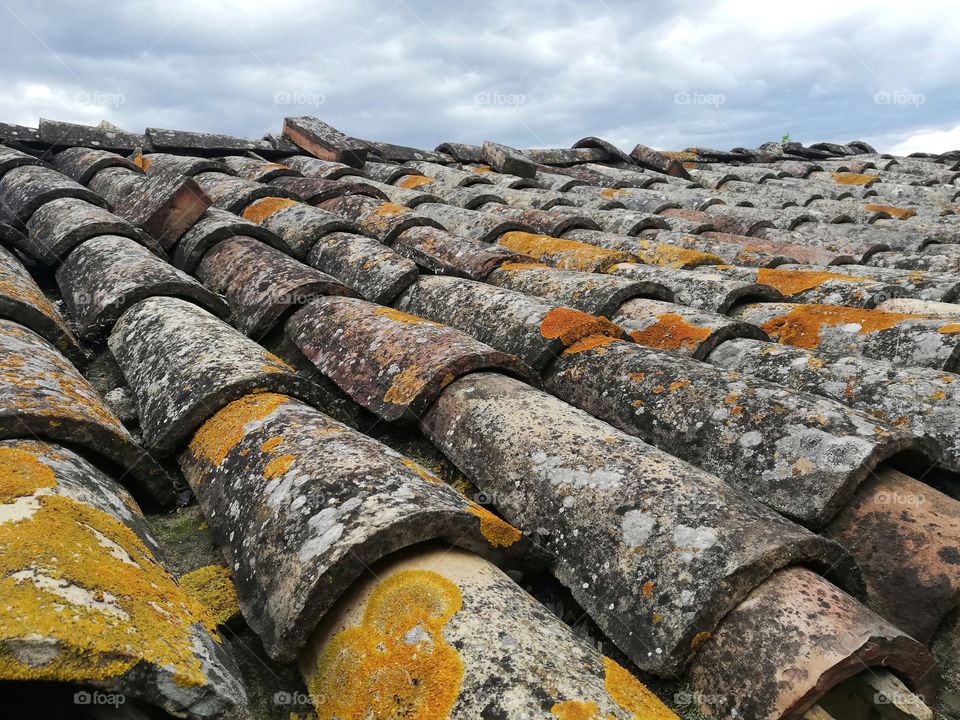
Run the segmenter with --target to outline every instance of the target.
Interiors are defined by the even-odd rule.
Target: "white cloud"
[[[960,123],[949,130],[934,130],[922,131],[911,135],[891,147],[889,152],[900,155],[905,155],[916,152],[928,152],[937,153],[960,149]]]

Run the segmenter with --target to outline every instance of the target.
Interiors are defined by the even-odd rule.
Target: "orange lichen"
[[[54,472],[49,466],[39,460],[34,453],[21,448],[7,447],[0,447],[0,503],[12,502],[17,498],[34,493],[37,489],[54,487],[56,483]]]
[[[678,720],[677,716],[668,708],[644,685],[629,672],[610,658],[604,656],[605,680],[605,688],[612,699],[622,708],[634,714],[635,720]]]
[[[853,283],[862,282],[869,282],[868,278],[825,271],[810,271],[770,268],[760,268],[757,272],[757,283],[772,286],[786,296],[794,295],[819,286],[829,280]]]
[[[654,585],[653,581],[649,580],[643,584],[641,589],[644,597],[648,598],[652,597]]]
[[[336,634],[320,653],[308,684],[319,720],[368,720],[430,720],[448,717],[460,691],[464,670],[463,662],[456,649],[447,643],[443,635],[443,628],[461,608],[462,598],[457,585],[436,572],[425,570],[406,570],[383,580],[373,591],[366,605],[361,622]]]
[[[279,163],[274,162],[272,163],[266,163],[261,166],[261,170],[276,169],[290,169],[289,166]]]
[[[300,203],[291,199],[275,197],[268,197],[257,200],[246,207],[241,215],[247,220],[259,224],[277,212],[282,209]]]
[[[494,547],[510,547],[522,537],[522,532],[484,508],[472,502],[466,510],[480,519],[480,528],[482,536]]]
[[[373,311],[375,315],[388,318],[397,322],[413,324],[440,326],[440,324],[421,317],[388,307],[379,307]]]
[[[680,269],[697,267],[705,265],[715,265],[723,262],[722,258],[716,255],[665,243],[660,243],[648,240],[638,240],[641,250],[638,256],[643,262],[647,264]]]
[[[0,679],[21,681],[32,680],[98,683],[117,677],[143,662],[169,669],[175,682],[183,686],[202,686],[207,680],[193,647],[192,628],[196,624],[214,630],[216,622],[206,609],[181,589],[155,559],[138,535],[109,513],[52,491],[50,474],[37,468],[41,456],[26,459],[18,454],[4,453],[3,463],[24,459],[24,465],[10,475],[0,474],[0,495],[4,501],[28,500],[29,512],[0,524],[0,647],[20,645],[44,648],[43,661],[31,660],[26,654],[0,653]]]
[[[148,171],[153,161],[149,158],[145,158],[142,153],[138,152],[136,156],[134,157],[132,163],[141,168],[144,172]]]
[[[646,376],[646,372],[632,372],[628,373],[628,377],[635,382],[642,382]]]
[[[549,266],[544,263],[530,262],[525,263],[517,262],[508,262],[500,265],[498,269],[509,271],[519,271],[531,269],[536,269],[549,268]]]
[[[452,373],[446,373],[442,379],[440,385],[441,389],[445,388],[451,383],[452,383],[455,377]]]
[[[711,632],[707,631],[701,631],[695,635],[691,642],[691,650],[696,650],[700,645],[711,637]]]
[[[479,165],[469,168],[475,173],[480,174],[484,174],[493,172],[493,170],[490,166],[484,165]]]
[[[400,463],[410,470],[417,474],[422,480],[435,484],[444,484],[441,479],[424,468],[420,464],[409,458],[404,457],[400,459]]]
[[[398,373],[394,378],[390,386],[384,394],[384,402],[403,405],[411,403],[427,385],[428,380],[420,376],[420,370],[418,366],[414,365]]]
[[[290,470],[296,459],[293,455],[286,454],[274,458],[267,463],[262,472],[263,476],[268,479],[272,479],[283,475]]]
[[[267,372],[287,372],[294,373],[296,372],[294,368],[286,362],[271,352],[266,352],[264,356],[267,363],[260,368]]]
[[[607,336],[612,339],[623,337],[623,331],[619,326],[606,318],[589,314],[575,309],[563,307],[558,307],[550,310],[541,321],[539,329],[542,336],[547,339],[559,339],[566,347],[592,336]]]
[[[871,175],[849,172],[832,172],[831,174],[837,184],[845,185],[868,186],[880,181],[880,177],[876,175]]]
[[[600,196],[606,199],[610,199],[621,196],[628,195],[629,193],[622,189],[616,188],[605,188],[600,191]]]
[[[545,235],[514,231],[506,233],[498,240],[498,244],[508,249],[542,260],[559,269],[585,270],[586,271],[596,269],[598,265],[611,264],[632,260],[629,254],[603,248],[572,240],[555,238]]]
[[[599,348],[598,354],[605,354],[603,346],[617,341],[617,338],[603,335],[592,335],[576,342],[570,345],[563,350],[563,355],[573,354]]]
[[[260,445],[260,451],[270,453],[279,445],[283,442],[283,438],[279,436],[274,436],[269,439]]]
[[[273,393],[257,393],[248,395],[227,405],[203,424],[195,433],[189,444],[189,448],[195,458],[204,460],[216,466],[220,465],[229,453],[244,437],[244,428],[248,423],[265,418],[290,399],[286,396]]]
[[[953,322],[942,325],[937,331],[942,334],[951,334],[960,332],[960,323]]]
[[[562,720],[603,720],[597,703],[590,701],[570,700],[554,704],[551,708],[551,713]],[[612,717],[607,714],[607,718]]]
[[[663,313],[656,316],[657,322],[642,330],[630,330],[629,335],[638,343],[655,348],[670,350],[686,350],[693,349],[710,336],[711,332],[710,328],[701,328],[689,323],[676,313]]]
[[[668,389],[671,393],[682,388],[688,385],[690,381],[686,379],[671,382]]]
[[[399,187],[409,189],[414,189],[421,186],[434,183],[432,179],[428,177],[420,175],[405,175],[397,185]]]
[[[798,305],[785,314],[772,318],[761,326],[763,330],[783,344],[810,349],[814,349],[820,344],[820,327],[847,324],[855,324],[860,326],[858,335],[888,329],[905,319],[916,319],[921,316],[904,313],[887,312],[873,309],[869,310],[840,306],[818,305]]]
[[[699,157],[696,153],[688,151],[661,151],[661,154],[671,159],[690,162],[698,160]]]
[[[228,569],[221,565],[207,565],[196,569],[180,577],[179,583],[182,588],[205,607],[218,624],[222,624],[240,612],[239,602],[231,575]]]
[[[864,209],[870,212],[880,212],[888,214],[892,217],[897,219],[904,220],[908,219],[916,215],[916,210],[912,208],[901,208],[894,206],[875,204],[865,204]]]
[[[390,202],[383,202],[370,212],[370,216],[375,217],[387,217],[408,212],[410,208]]]

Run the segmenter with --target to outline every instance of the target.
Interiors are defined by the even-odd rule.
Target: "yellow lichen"
[[[12,502],[17,498],[34,493],[38,488],[52,488],[56,484],[54,472],[49,466],[39,460],[34,452],[14,447],[0,447],[0,503],[7,503]]]
[[[942,325],[938,330],[939,333],[944,334],[951,334],[960,332],[960,323],[953,322]]]
[[[440,326],[440,324],[421,317],[388,307],[378,307],[374,312],[375,315],[388,318],[397,322],[413,324]]]
[[[182,576],[179,581],[182,588],[205,607],[218,624],[222,624],[238,613],[240,609],[235,587],[229,571],[226,567],[219,565],[208,565],[196,569]]]
[[[400,463],[410,470],[417,474],[421,479],[434,484],[443,484],[443,482],[440,478],[423,468],[420,464],[409,458],[404,457],[400,459]]]
[[[405,175],[397,185],[402,188],[411,189],[434,183],[432,179],[428,177],[420,175]]]
[[[701,631],[695,635],[691,642],[691,650],[696,650],[700,645],[711,637],[711,632],[707,631]]]
[[[428,380],[420,376],[420,370],[418,366],[412,365],[397,374],[384,395],[384,402],[403,405],[411,403],[427,385]]]
[[[466,510],[480,519],[480,528],[482,536],[494,547],[509,547],[519,540],[523,536],[521,531],[474,502]]]
[[[761,325],[762,329],[781,343],[809,349],[815,349],[820,343],[820,329],[824,326],[832,326],[844,324],[854,324],[859,325],[858,335],[891,328],[903,320],[920,318],[924,316],[902,313],[895,313],[872,309],[868,310],[841,306],[819,305],[798,305],[786,313],[773,318]]]
[[[381,582],[370,595],[360,623],[336,634],[321,652],[308,684],[320,720],[431,720],[448,717],[460,691],[465,666],[459,654],[443,637],[443,628],[461,608],[462,598],[457,585],[436,572],[425,570],[408,570],[396,574]]]
[[[610,199],[621,196],[628,195],[627,191],[621,189],[615,188],[605,188],[600,191],[600,196],[606,199]]]
[[[259,224],[280,210],[299,203],[291,199],[275,197],[267,197],[255,201],[246,207],[241,215],[247,220]]]
[[[292,455],[286,454],[274,458],[267,463],[264,468],[262,473],[265,478],[272,479],[281,476],[290,470],[294,463],[296,458]]]
[[[696,347],[710,336],[711,332],[710,328],[701,328],[687,322],[683,317],[676,313],[663,313],[656,316],[656,322],[643,330],[633,330],[629,331],[630,336],[638,343],[651,347],[669,350],[689,350]]]
[[[376,217],[387,217],[408,212],[410,208],[390,202],[384,202],[371,211],[370,215]]]
[[[637,240],[641,248],[638,258],[647,264],[673,268],[689,268],[707,265],[715,265],[722,262],[722,258],[716,255],[665,243],[658,243],[651,240]]]
[[[38,458],[26,459],[25,468],[4,479],[4,499],[29,498],[33,506],[29,514],[0,524],[0,648],[0,678],[7,680],[36,680],[90,683],[118,677],[143,661],[169,669],[175,682],[183,686],[198,686],[207,682],[198,657],[194,654],[190,628],[197,623],[212,631],[217,623],[207,610],[180,588],[131,529],[106,512],[63,495],[52,493],[50,474],[37,469]],[[35,642],[24,637],[53,640],[51,657],[32,662],[9,651],[14,643]],[[22,456],[6,454],[5,463]]]
[[[490,166],[484,165],[477,165],[470,168],[474,173],[481,174],[485,174],[493,172],[493,170]]]
[[[589,701],[570,700],[554,704],[551,708],[551,713],[562,720],[603,720],[598,706],[596,702]],[[607,718],[611,717],[608,713]]]
[[[863,208],[869,212],[880,212],[888,214],[896,219],[905,220],[910,218],[916,215],[916,211],[912,208],[902,208],[894,206],[875,204],[866,204]]]
[[[508,262],[500,265],[498,269],[508,271],[519,271],[531,269],[536,269],[549,268],[549,266],[544,263],[532,262]]]
[[[831,174],[837,184],[845,185],[868,186],[880,181],[880,177],[876,175],[870,175],[858,173],[846,172],[832,172]]]
[[[584,270],[592,270],[599,264],[606,263],[611,264],[628,261],[633,258],[626,253],[607,249],[572,240],[555,238],[545,235],[514,231],[506,233],[498,240],[498,244],[508,249],[525,254],[548,263],[559,269]]]
[[[270,453],[279,445],[283,442],[283,438],[279,436],[274,436],[269,439],[260,445],[260,451]]]
[[[635,720],[678,720],[677,716],[658,699],[651,691],[624,668],[608,657],[604,657],[605,677],[605,687],[611,698],[622,708],[634,714]]]
[[[757,272],[757,283],[772,286],[786,296],[794,295],[819,286],[829,280],[833,280],[850,283],[869,282],[868,278],[825,271],[810,271],[770,268],[760,268]]]
[[[290,399],[286,396],[273,393],[255,393],[246,396],[227,405],[204,423],[195,433],[189,444],[189,448],[195,458],[204,460],[216,466],[220,465],[233,447],[243,439],[245,427],[248,423],[265,418]]]

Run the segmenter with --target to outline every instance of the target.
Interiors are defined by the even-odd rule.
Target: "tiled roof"
[[[0,677],[10,707],[73,714],[120,704],[136,719],[160,712],[191,718],[469,719],[866,718],[960,717],[960,662],[957,655],[960,546],[960,152],[893,158],[860,141],[663,152],[639,144],[628,153],[595,136],[565,148],[520,150],[499,144],[442,143],[432,152],[351,137],[314,117],[285,119],[283,135],[253,139],[148,128],[142,133],[41,120],[38,130],[0,124]]]

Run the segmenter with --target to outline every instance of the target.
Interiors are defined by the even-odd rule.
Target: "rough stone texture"
[[[559,357],[544,379],[545,388],[562,399],[655,446],[714,475],[792,519],[813,528],[823,527],[852,496],[858,484],[883,460],[916,444],[911,433],[878,424],[874,418],[828,399],[784,389],[760,379],[714,368],[698,361],[628,343],[612,342],[579,350],[575,347]]]
[[[922,367],[906,367],[880,360],[854,355],[835,357],[804,349],[746,339],[734,339],[719,346],[706,358],[714,365],[764,379],[781,386],[829,397],[874,417],[881,422],[908,430],[920,438],[922,451],[940,466],[960,473],[960,437],[955,430],[960,424],[960,383],[956,375]]]
[[[0,145],[0,178],[9,171],[17,167],[30,166],[43,166],[44,162],[31,155],[23,152],[14,148]]]
[[[366,197],[354,195],[336,198],[322,203],[321,208],[356,223],[365,232],[388,244],[392,243],[400,233],[412,227],[425,226],[443,229],[440,223],[407,207]]]
[[[863,571],[867,586],[867,603],[869,607],[915,639],[927,644],[946,617],[960,603],[960,580],[956,571],[960,549],[960,502],[908,476],[888,468],[880,468],[860,489],[853,500],[828,527],[825,534],[848,548]]]
[[[443,202],[441,198],[430,191],[432,185],[425,185],[426,190],[421,190],[416,187],[408,188],[368,179],[366,183],[382,192],[390,202],[402,206],[413,208],[422,203],[438,203]]]
[[[776,288],[755,282],[737,280],[734,276],[705,267],[697,270],[688,270],[634,263],[624,263],[613,266],[609,272],[620,277],[650,283],[669,289],[669,296],[656,298],[679,303],[701,310],[725,314],[737,303],[748,302],[777,301],[784,297]]]
[[[58,153],[54,159],[54,166],[61,172],[82,185],[86,185],[98,171],[108,167],[122,167],[137,173],[142,172],[141,168],[121,155],[104,150],[79,147],[73,147]]]
[[[173,265],[188,273],[194,273],[206,252],[222,240],[237,236],[243,236],[256,239],[280,250],[288,251],[286,243],[268,229],[220,208],[209,207],[201,217],[186,233],[177,244],[173,257]]]
[[[44,204],[60,198],[78,198],[101,207],[106,207],[107,203],[97,194],[53,169],[38,165],[21,165],[6,172],[0,179],[0,205],[5,206],[10,216],[20,223],[27,223],[36,210]]]
[[[323,236],[314,245],[307,258],[308,264],[336,278],[355,291],[366,300],[383,305],[389,304],[418,277],[418,269],[413,261],[398,254],[393,250],[380,242],[357,234],[342,232],[333,232]]]
[[[173,489],[169,478],[156,463],[137,443],[104,403],[103,399],[68,361],[40,336],[20,325],[6,320],[0,320],[0,387],[0,438],[42,437],[80,447],[121,469],[130,489],[142,504],[153,507],[170,505],[173,501]]]
[[[563,308],[552,302],[545,302],[522,293],[464,279],[423,276],[409,288],[394,304],[398,309],[432,320],[445,323],[498,350],[515,355],[536,371],[541,371],[568,346],[595,334],[621,335],[620,330],[609,321]]]
[[[484,162],[498,172],[529,178],[535,177],[536,171],[535,165],[517,150],[491,141],[485,141],[481,148],[481,156]]]
[[[363,142],[347,136],[340,131],[315,117],[302,116],[300,117],[285,117],[283,127],[283,136],[307,152],[320,159],[338,162],[354,167],[363,167],[368,151]]]
[[[860,309],[829,305],[766,303],[737,307],[732,313],[735,317],[759,327],[773,339],[781,343],[823,352],[829,355],[861,355],[909,366],[921,366],[954,372],[960,364],[960,323],[902,313],[891,313],[873,309]]]
[[[157,558],[158,547],[145,520],[130,495],[103,472],[67,448],[32,440],[0,441],[0,461],[14,480],[12,493],[3,498],[0,537],[4,582],[4,667],[1,673],[7,681],[40,681],[71,682],[138,699],[181,717],[214,718],[247,702],[234,663],[214,632],[215,622],[176,583]]]
[[[908,313],[920,316],[929,317],[960,319],[960,304],[905,298],[893,298],[876,305],[877,309],[890,312],[899,312]]]
[[[766,297],[768,301],[787,298],[792,302],[815,304],[842,305],[850,307],[872,308],[892,297],[896,297],[906,291],[893,284],[876,281],[868,277],[847,273],[832,267],[821,267],[785,264],[772,268],[748,268],[727,266],[715,269],[716,273],[726,278],[761,284],[776,290],[781,297]]]
[[[829,688],[874,666],[888,666],[920,693],[931,698],[936,674],[931,657],[925,647],[807,569],[791,568],[773,575],[725,618],[719,629],[704,644],[691,672],[694,690],[702,696],[702,708],[715,717],[741,717],[753,720],[778,720],[784,717],[800,717]]]
[[[507,520],[527,532],[554,556],[554,573],[615,644],[642,669],[666,675],[681,671],[706,634],[751,590],[774,570],[796,562],[835,563],[855,573],[839,547],[800,528],[725,483],[521,382],[493,373],[472,373],[447,387],[425,417],[422,425],[432,442],[484,492],[498,499],[497,506]]]
[[[634,256],[626,252],[603,248],[574,240],[553,238],[547,235],[535,234],[517,231],[505,233],[498,241],[498,245],[530,257],[540,262],[562,270],[578,270],[588,272],[603,273],[617,263],[636,261]]]
[[[319,240],[330,233],[338,232],[363,233],[358,225],[331,212],[301,202],[284,199],[268,198],[253,202],[244,213],[244,218],[257,223],[263,228],[281,239],[284,248],[297,259],[305,259],[312,249]]]
[[[233,571],[243,614],[262,639],[271,657],[290,661],[333,602],[374,563],[390,553],[416,543],[439,538],[479,549],[487,546],[481,522],[492,523],[506,535],[505,542],[518,540],[521,534],[495,519],[414,461],[301,402],[282,395],[266,393],[247,396],[225,407],[200,428],[180,457],[181,466]]]
[[[280,162],[265,162],[257,158],[237,155],[231,155],[220,158],[221,162],[228,167],[239,177],[256,182],[267,183],[282,177],[297,177],[302,176],[300,172]]]
[[[362,170],[339,162],[329,161],[301,155],[284,158],[284,164],[300,172],[305,176],[335,180],[347,176],[355,176],[367,179],[367,174]]]
[[[484,185],[493,185],[492,180],[482,175],[452,166],[443,165],[439,163],[413,160],[405,163],[406,166],[414,169],[424,176],[447,184],[463,186]]]
[[[940,273],[960,273],[960,255],[953,255],[944,253],[944,246],[928,246],[928,251],[919,253],[894,251],[877,253],[868,258],[865,263],[873,266],[909,270],[929,271]]]
[[[484,163],[482,149],[480,146],[458,143],[445,142],[438,145],[435,150],[446,154],[450,156],[456,161],[462,163]]]
[[[363,140],[354,138],[356,142],[367,148],[375,156],[389,161],[404,162],[419,160],[435,162],[449,162],[453,159],[444,153],[419,149],[411,147],[380,141]]]
[[[627,253],[647,264],[682,269],[692,269],[707,265],[714,265],[722,263],[723,259],[716,255],[685,248],[682,241],[683,234],[665,230],[645,231],[642,237],[617,235],[600,231],[584,230],[573,230],[564,233],[563,237],[610,250]]]
[[[243,138],[222,134],[194,132],[152,128],[147,127],[145,132],[152,146],[160,150],[169,149],[181,152],[186,149],[191,150],[198,154],[221,155],[239,151],[269,152],[273,150],[273,146],[269,141],[263,140]]]
[[[913,271],[851,264],[829,269],[835,273],[867,278],[901,289],[900,295],[925,300],[945,302],[955,302],[960,294],[960,280],[955,275],[917,270]],[[809,267],[798,265],[788,265],[787,269],[815,271],[823,271],[827,268]]]
[[[441,182],[430,181],[430,183],[422,186],[429,194],[440,199],[444,203],[467,209],[474,209],[491,202],[496,203],[504,203],[506,199],[500,190],[491,190],[489,185],[481,186],[462,186],[452,185]],[[413,182],[417,182],[421,176],[407,176],[414,178]],[[402,180],[397,184],[403,186],[404,181]]]
[[[574,270],[560,270],[544,265],[529,263],[511,263],[501,266],[486,278],[486,282],[533,296],[544,298],[552,303],[568,306],[594,315],[611,316],[624,302],[637,297],[644,297],[670,301],[674,299],[672,291],[660,282],[637,281],[608,274],[579,272]],[[615,264],[614,268],[623,267]]]
[[[108,167],[96,173],[87,184],[88,188],[104,199],[114,208],[121,206],[125,198],[141,186],[145,181],[143,173],[134,171],[124,167]]]
[[[464,238],[458,235],[431,227],[422,226],[408,229],[400,233],[393,244],[393,249],[398,253],[412,260],[419,266],[432,273],[460,276],[481,281],[498,267],[505,263],[532,261],[527,255],[497,245]]]
[[[714,249],[709,251],[723,255],[724,259],[734,264],[760,267],[765,266],[771,267],[786,262],[796,262],[831,266],[855,262],[854,256],[847,254],[839,254],[821,248],[811,247],[722,232],[710,231],[691,239],[699,243],[711,243]]]
[[[955,610],[944,622],[930,646],[931,651],[936,659],[941,682],[935,705],[928,702],[940,714],[936,717],[951,718],[960,715],[960,659],[956,650],[957,644],[960,640],[960,610]]]
[[[201,173],[212,172],[230,175],[237,175],[236,171],[220,160],[209,158],[161,153],[150,153],[142,156],[139,163],[140,167],[151,175],[169,173],[192,177]]]
[[[495,214],[476,211],[445,204],[433,203],[425,203],[417,206],[417,212],[437,221],[449,232],[460,238],[478,242],[491,243],[507,232],[515,230],[533,231],[533,228],[517,221],[503,219]]]
[[[358,403],[386,421],[417,419],[448,384],[461,375],[483,369],[496,369],[527,378],[531,376],[530,370],[515,357],[496,350],[450,327],[389,308],[353,298],[323,297],[315,300],[294,315],[286,325],[287,334],[312,363]]]
[[[241,214],[248,205],[263,198],[284,198],[294,200],[299,200],[295,194],[274,185],[266,185],[217,172],[203,172],[195,176],[196,182],[211,199],[213,205],[234,213]]]
[[[704,358],[721,343],[729,339],[743,337],[761,340],[769,339],[765,332],[752,323],[738,321],[719,314],[659,300],[637,298],[627,301],[613,315],[612,320],[625,329],[631,338],[642,345],[700,359]]]
[[[631,236],[636,235],[645,230],[660,229],[669,229],[673,227],[668,221],[658,215],[627,210],[600,210],[582,207],[577,207],[575,214],[586,217],[597,223],[602,231],[610,234]],[[563,212],[562,208],[555,212]]]
[[[162,260],[129,238],[110,235],[100,235],[85,242],[74,250],[56,272],[56,278],[62,294],[66,310],[73,321],[80,337],[87,340],[98,339],[107,334],[126,309],[148,297],[155,296],[173,296],[188,300],[221,317],[228,317],[230,309],[224,301],[188,275]]]
[[[291,367],[225,323],[193,304],[177,298],[155,297],[143,301],[129,309],[115,326],[109,338],[109,346],[130,386],[136,402],[146,445],[158,456],[172,455],[205,420],[225,405],[251,392],[262,391],[282,392],[312,402],[319,394],[319,389],[309,381],[299,378]]]
[[[197,271],[197,275],[208,288],[225,296],[232,315],[232,323],[241,331],[255,339],[263,338],[297,308],[322,295],[355,295],[354,291],[334,278],[279,251],[257,240],[244,237],[234,237],[221,242],[206,254]]]
[[[27,224],[28,235],[25,250],[33,258],[49,268],[57,267],[75,247],[98,235],[112,235],[126,237],[137,242],[161,258],[165,257],[164,251],[151,235],[124,219],[100,207],[76,198],[64,198],[46,203],[35,212]]]
[[[471,720],[479,718],[514,718],[526,720],[554,720],[561,718],[604,718],[608,720],[677,720],[677,716],[622,666],[599,652],[538,602],[532,600],[510,577],[494,565],[460,549],[449,550],[433,542],[377,565],[340,601],[300,655],[300,667],[314,693],[320,717],[393,717],[409,711],[413,716]],[[386,648],[373,672],[338,657],[362,633]],[[382,675],[399,678],[393,698],[380,690]],[[370,622],[389,607],[389,622]],[[409,661],[410,645],[416,648],[417,664]],[[392,600],[403,596],[405,604],[393,610]]]
[[[211,199],[192,178],[173,173],[161,173],[149,177],[125,197],[117,206],[117,213],[156,239],[165,250],[169,250],[204,213],[211,204]]]
[[[81,353],[76,337],[58,310],[43,293],[25,267],[11,252],[0,246],[0,316],[14,321],[34,331],[70,358],[79,360]]]
[[[405,164],[399,165],[391,163],[368,161],[364,163],[362,168],[369,178],[380,183],[387,184],[394,184],[396,181],[408,176],[415,176],[415,170]],[[430,178],[423,178],[424,182]]]
[[[283,176],[273,180],[271,184],[293,193],[303,202],[314,205],[339,196],[358,194],[383,200],[387,200],[386,194],[369,183],[363,182],[348,182],[311,177]]]
[[[690,175],[679,161],[642,144],[637,144],[631,152],[630,156],[635,162],[644,167],[673,176],[686,179],[690,179]]]

